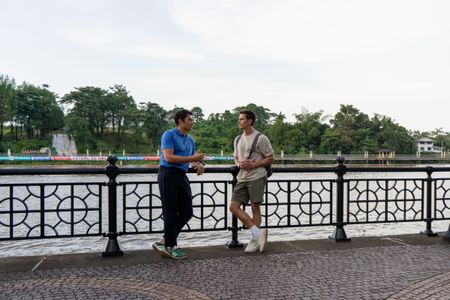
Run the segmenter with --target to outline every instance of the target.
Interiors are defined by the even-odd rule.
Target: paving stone
[[[432,244],[428,245],[408,245],[308,251],[200,259],[179,261],[165,260],[145,264],[45,270],[39,270],[32,272],[18,272],[0,273],[0,299],[193,299],[409,299],[450,299],[450,246],[446,244]]]

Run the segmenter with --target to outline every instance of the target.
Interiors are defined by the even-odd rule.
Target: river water
[[[107,239],[103,237],[84,237],[82,238],[69,238],[34,240],[8,241],[0,241],[0,257],[61,254],[65,253],[102,252]],[[406,223],[348,225],[345,228],[348,237],[376,236],[415,233],[419,233],[425,229],[425,222],[408,222]],[[329,226],[273,229],[269,229],[269,241],[280,241],[314,239],[323,239],[332,234],[334,227]],[[61,182],[107,182],[106,177],[101,175],[61,175],[57,176],[0,176],[0,183],[37,183],[48,182],[52,183]],[[184,232],[180,234],[179,243],[180,247],[188,247],[214,245],[223,245],[231,239],[231,233],[227,231],[215,231],[213,232]],[[120,235],[119,242],[123,251],[143,249],[151,249],[151,243],[160,238],[159,234]],[[356,174],[347,174],[345,178],[424,178],[426,174],[418,173],[360,173]],[[304,173],[306,174],[274,174],[270,180],[281,179],[309,180],[314,179],[335,179],[335,174]],[[153,181],[157,179],[155,173],[145,175],[119,175],[118,182],[141,181]],[[230,180],[231,176],[227,174],[204,174],[200,179],[194,174],[189,174],[190,180]],[[433,232],[443,232],[448,229],[449,221],[435,221],[433,225]],[[244,243],[248,242],[251,234],[247,231],[239,231],[239,240]],[[434,176],[446,178],[450,177],[448,173],[441,173]],[[5,198],[1,194],[0,199]]]

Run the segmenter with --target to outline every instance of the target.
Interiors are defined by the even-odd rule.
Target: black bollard
[[[428,176],[426,180],[427,184],[426,203],[426,227],[425,231],[423,231],[420,233],[428,236],[429,237],[433,237],[438,235],[432,231],[432,181],[433,181],[431,176],[433,172],[433,167],[429,166],[428,166],[426,171]]]
[[[123,256],[123,251],[121,251],[117,238],[119,234],[118,235],[117,228],[117,184],[116,179],[120,172],[119,168],[116,164],[117,160],[118,160],[116,156],[109,156],[107,160],[109,163],[105,170],[105,174],[109,177],[108,188],[108,233],[103,235],[109,237],[106,246],[105,244],[105,249],[102,253],[102,257],[110,257]]]
[[[338,164],[335,169],[335,173],[337,174],[336,185],[337,183],[337,210],[336,214],[337,218],[336,227],[333,234],[328,238],[333,239],[337,242],[350,241],[351,239],[347,237],[344,227],[344,185],[344,177],[343,177],[346,172],[346,167],[344,164],[345,158],[340,155],[337,159]]]
[[[242,248],[243,244],[239,242],[238,237],[238,230],[239,232],[238,223],[238,219],[233,214],[232,219],[232,226],[227,228],[232,232],[232,237],[231,241],[228,241],[226,245],[227,248],[230,249]],[[237,175],[239,171],[239,170],[236,166],[232,166],[234,167],[231,167],[231,173],[233,177],[232,182],[231,180],[232,185],[233,189],[237,182]]]

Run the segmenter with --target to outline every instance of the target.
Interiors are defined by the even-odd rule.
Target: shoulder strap
[[[242,136],[243,135],[239,135],[235,138],[234,145],[235,150],[236,149],[239,142]]]
[[[260,135],[261,135],[261,133],[257,133],[257,135],[255,137],[251,147],[249,156],[251,156],[252,153],[255,152],[257,143]]]
[[[257,133],[251,146],[249,155],[250,157],[252,153],[255,152],[257,143],[261,134],[262,133]],[[243,135],[238,135],[235,139],[235,148],[236,148],[242,136]]]

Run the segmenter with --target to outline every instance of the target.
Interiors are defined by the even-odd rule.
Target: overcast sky
[[[337,113],[340,104],[351,104],[371,116],[375,113],[389,116],[408,129],[424,131],[442,127],[445,132],[450,130],[450,0],[424,0],[325,1],[275,0],[181,0],[177,1],[149,0],[134,1],[112,0],[0,0],[0,73],[15,78],[19,85],[23,80],[36,85],[49,84],[50,89],[61,96],[80,86],[95,86],[107,88],[115,84],[125,85],[137,102],[157,102],[166,109],[172,109],[175,105],[190,108],[200,106],[206,114],[225,111],[252,102],[265,107],[276,113],[281,112],[292,122],[294,113],[300,113],[303,107],[312,112],[323,110],[325,114]]]

